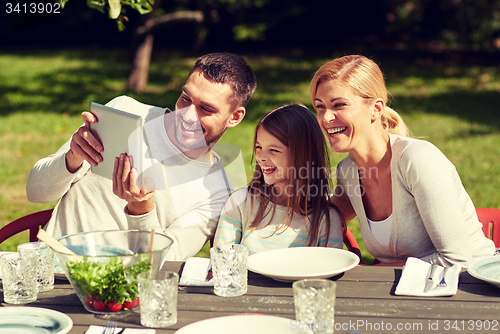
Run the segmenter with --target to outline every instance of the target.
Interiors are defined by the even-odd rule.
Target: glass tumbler
[[[54,255],[52,249],[46,244],[42,242],[30,242],[18,245],[17,250],[22,258],[33,257],[36,259],[36,280],[37,292],[45,292],[54,289]]]
[[[225,245],[216,246],[210,249],[211,262],[214,281],[214,293],[219,296],[228,297],[244,295],[247,291],[247,283],[248,271],[247,267],[248,255],[248,250],[245,246],[238,244],[223,244]]]
[[[177,320],[177,297],[179,277],[177,273],[168,271],[162,271],[154,273],[148,271],[137,275],[140,300],[140,314],[141,324],[146,327],[151,327],[156,328],[165,327],[176,324]]]
[[[10,304],[24,304],[36,301],[37,300],[36,279],[36,262],[34,257],[26,258],[22,258],[18,252],[4,254],[0,258],[0,266],[2,270],[2,281],[4,301]]]
[[[336,295],[336,283],[326,279],[306,279],[297,281],[292,284],[293,290],[295,308],[296,320],[304,324],[306,328],[310,328],[316,334],[330,334],[334,332],[334,307]]]

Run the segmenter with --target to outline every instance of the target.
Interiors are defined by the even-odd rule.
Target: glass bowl
[[[171,239],[162,234],[156,233],[152,236],[149,231],[124,230],[116,230],[112,231],[101,231],[87,232],[70,235],[59,238],[60,242],[77,255],[70,255],[54,251],[58,261],[87,311],[98,314],[114,314],[128,312],[139,305],[137,281],[136,276],[140,273],[151,269],[153,273],[160,271],[165,261],[166,256],[172,243]],[[152,250],[148,251],[150,240],[152,240]]]

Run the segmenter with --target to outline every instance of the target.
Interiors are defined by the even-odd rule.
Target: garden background
[[[344,1],[266,0],[181,0],[156,2],[151,13],[141,16],[131,8],[126,8],[125,30],[120,32],[115,21],[87,5],[85,1],[69,0],[61,15],[16,16],[0,11],[0,227],[24,215],[55,206],[56,202],[40,204],[28,202],[24,188],[29,172],[36,161],[56,151],[81,124],[80,114],[93,101],[104,104],[115,96],[126,94],[144,103],[173,108],[181,88],[196,58],[210,51],[232,51],[244,56],[255,71],[259,87],[247,106],[247,116],[237,128],[228,130],[221,140],[238,145],[242,150],[249,177],[254,126],[261,115],[282,103],[301,102],[313,110],[308,94],[309,81],[317,68],[326,61],[347,54],[363,54],[378,63],[385,74],[388,88],[392,95],[391,106],[401,114],[415,136],[433,142],[455,165],[476,207],[500,208],[500,109],[500,4],[492,1],[444,0],[429,1],[419,0]],[[15,250],[17,244],[27,241],[27,233],[23,233],[0,244],[0,250]],[[362,246],[356,219],[348,224]],[[145,70],[131,71],[131,64],[138,68],[139,61],[150,60]],[[332,154],[333,167],[345,156],[340,154]],[[363,254],[368,261],[372,259],[363,248]],[[133,81],[133,73],[142,80]],[[144,73],[149,74],[144,84]]]

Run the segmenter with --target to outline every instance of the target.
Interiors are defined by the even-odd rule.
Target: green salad
[[[85,304],[89,307],[97,311],[104,311],[107,309],[112,312],[120,311],[123,308],[130,309],[139,304],[138,296],[137,275],[142,272],[149,270],[151,266],[148,262],[148,257],[146,256],[141,258],[138,262],[126,268],[120,257],[112,257],[109,262],[95,262],[89,261],[85,257],[83,262],[77,262],[67,261],[66,263],[70,275],[75,285],[75,289],[78,289],[80,294],[85,296]]]

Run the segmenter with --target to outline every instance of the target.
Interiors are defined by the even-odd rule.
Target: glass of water
[[[216,246],[210,249],[211,262],[214,281],[214,293],[219,296],[227,297],[244,295],[247,291],[247,284],[248,270],[247,268],[248,250],[245,246],[238,244],[223,244],[225,245]]]
[[[177,301],[178,283],[179,277],[177,273],[168,271],[162,271],[155,273],[148,271],[137,275],[140,300],[140,312],[141,324],[146,327],[151,327],[156,328],[165,327],[176,324],[177,320]]]
[[[305,279],[293,283],[293,291],[295,308],[296,320],[304,324],[308,328],[312,329],[313,333],[318,334],[330,334],[334,332],[334,307],[336,295],[336,283],[326,279]]]
[[[36,262],[34,257],[26,258],[22,258],[18,252],[4,254],[0,258],[0,266],[2,270],[2,281],[4,301],[11,304],[24,304],[36,301],[37,300],[36,279]]]
[[[42,242],[30,242],[18,245],[17,250],[22,258],[34,257],[36,261],[36,280],[37,292],[44,292],[54,289],[54,255],[51,248],[46,244]]]

